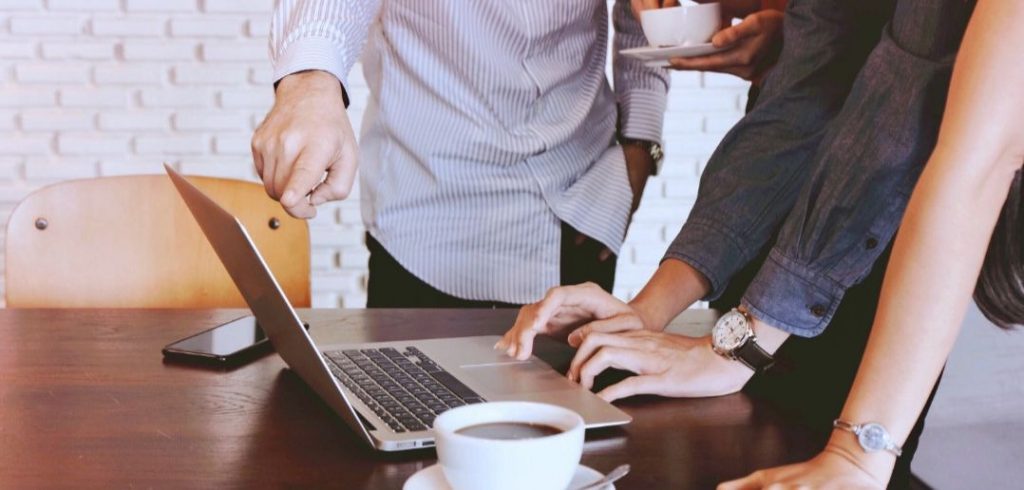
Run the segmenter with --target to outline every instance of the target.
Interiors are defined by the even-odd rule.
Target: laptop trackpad
[[[464,366],[460,368],[460,378],[465,378],[469,385],[486,397],[489,394],[505,395],[521,393],[556,391],[575,388],[575,384],[556,372],[549,366],[533,359],[532,361],[497,365]]]

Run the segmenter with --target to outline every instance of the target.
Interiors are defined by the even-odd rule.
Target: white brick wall
[[[254,179],[248,146],[251,133],[273,102],[266,43],[272,0],[0,0],[0,214],[4,221],[17,201],[39,186],[65,179],[161,171],[160,162],[168,161],[187,173]],[[616,294],[625,298],[634,294],[650,275],[693,204],[700,169],[723,134],[742,114],[746,85],[734,77],[677,72],[666,121],[667,159],[662,176],[651,179],[620,258]],[[348,201],[328,205],[311,224],[314,305],[321,306],[359,307],[365,303],[366,253],[357,197]],[[353,120],[358,127],[367,94],[358,66],[352,74]]]

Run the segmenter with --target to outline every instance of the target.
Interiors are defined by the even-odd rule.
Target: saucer
[[[415,473],[404,483],[403,490],[450,490],[440,465],[434,464]],[[596,481],[604,477],[601,473],[593,469],[583,465],[578,465],[575,473],[570,483],[569,488],[576,488]],[[609,489],[614,490],[614,485],[610,485],[601,490]]]
[[[669,66],[668,59],[679,57],[693,57],[716,53],[728,49],[728,47],[715,48],[710,42],[701,44],[661,47],[656,47],[650,46],[628,49],[620,51],[622,55],[644,61],[647,66],[656,67],[664,67]]]

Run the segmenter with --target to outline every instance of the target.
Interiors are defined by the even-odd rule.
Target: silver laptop
[[[385,451],[398,451],[433,446],[432,421],[442,411],[462,405],[487,401],[523,400],[549,403],[566,407],[580,413],[589,428],[627,424],[631,417],[577,384],[571,382],[536,357],[526,361],[518,361],[492,350],[499,336],[490,336],[319,346],[314,343],[261,256],[242,223],[166,164],[166,171],[279,355],[306,383],[372,447]]]

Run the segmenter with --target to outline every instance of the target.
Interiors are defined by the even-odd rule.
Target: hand
[[[597,258],[599,262],[604,262],[610,258],[614,254],[610,248],[603,247],[598,254]],[[574,240],[574,244],[576,247],[580,247],[589,240],[594,240],[586,235],[582,233],[577,232]]]
[[[758,84],[764,75],[777,59],[782,43],[783,13],[775,10],[762,10],[745,17],[739,24],[723,29],[713,36],[711,42],[716,47],[730,47],[728,50],[704,56],[685,58],[674,58],[670,60],[671,67],[680,70],[694,70],[719,72],[732,74]]]
[[[672,397],[707,397],[737,393],[753,375],[753,371],[737,361],[726,359],[712,351],[709,337],[696,338],[648,330],[633,330],[615,334],[596,332],[586,332],[566,376],[590,389],[596,376],[608,368],[624,369],[638,374],[600,391],[598,395],[608,401],[640,394],[651,394]]]
[[[252,140],[252,152],[257,172],[263,181],[268,195],[279,201],[288,214],[297,218],[313,218],[316,214],[315,206],[327,201],[345,199],[350,193],[357,165],[356,157],[357,149],[355,137],[345,109],[339,82],[334,76],[322,71],[310,71],[290,75],[282,79],[277,88],[275,104],[255,133]]]
[[[596,329],[600,331],[620,331],[624,329],[644,328],[642,322],[630,322],[617,317],[621,315],[627,315],[633,312],[631,308],[593,283],[586,283],[578,285],[552,288],[540,302],[524,306],[520,311],[514,325],[495,346],[495,349],[504,350],[509,356],[522,360],[528,359],[532,353],[533,341],[537,334],[557,335],[584,328],[581,332],[569,334],[569,344],[581,340],[580,333]]]
[[[886,483],[862,468],[848,451],[830,444],[825,450],[809,461],[757,471],[743,478],[723,483],[718,486],[718,490],[752,490],[766,488],[804,488],[844,490],[849,489],[885,489]]]

